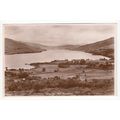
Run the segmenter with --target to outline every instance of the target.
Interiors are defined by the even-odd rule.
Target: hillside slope
[[[5,38],[5,54],[16,54],[29,53],[33,53],[45,51],[44,46],[37,44],[29,43],[25,42],[27,43],[23,42],[17,41],[7,38]]]
[[[114,56],[114,38],[112,37],[110,38],[109,38],[105,40],[90,44],[84,45],[79,47],[78,50],[84,51],[87,52],[98,55],[101,55],[112,58],[113,60]]]
[[[112,50],[114,47],[114,38],[112,37],[110,38],[109,38],[105,40],[104,40],[94,43],[83,45],[78,48],[79,50],[92,51],[90,50],[102,49],[100,48],[105,49],[111,48]]]
[[[63,48],[71,50],[83,51],[86,52],[98,55],[102,55],[107,57],[114,58],[114,37],[110,37],[112,38],[108,38],[108,39],[93,43],[80,46],[81,45],[77,46],[79,45],[73,45],[75,46],[71,45],[72,46],[69,45],[63,46]]]

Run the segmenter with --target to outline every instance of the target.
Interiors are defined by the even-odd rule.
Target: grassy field
[[[41,66],[35,69],[32,69],[31,72],[32,74],[29,76],[39,76],[43,78],[46,78],[58,76],[63,79],[72,78],[70,77],[75,77],[76,75],[81,74],[83,70],[86,72],[86,76],[88,81],[92,79],[109,79],[113,78],[113,70],[102,70],[98,69],[84,68],[84,66],[80,65],[72,65],[68,68],[58,68],[57,65],[49,65],[45,64],[47,65],[42,64],[44,65],[39,65]],[[41,70],[44,68],[46,68],[46,71],[44,72]],[[59,71],[57,72],[54,71],[57,70],[59,69]]]
[[[41,64],[35,68],[28,70],[21,71],[17,70],[6,72],[5,79],[6,79],[5,84],[5,88],[6,92],[5,93],[7,96],[16,95],[26,96],[31,95],[66,95],[92,95],[114,95],[114,70],[106,70],[98,69],[86,68],[86,66],[84,65],[70,65],[69,67],[65,68],[59,68],[58,65],[52,64]],[[79,76],[82,76],[83,74],[83,69],[86,75],[86,80],[82,81],[81,81]]]

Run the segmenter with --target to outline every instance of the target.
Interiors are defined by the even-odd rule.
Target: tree
[[[80,62],[81,65],[83,65],[87,62],[83,59],[81,59]]]
[[[46,70],[47,69],[43,68],[42,71],[45,72]]]

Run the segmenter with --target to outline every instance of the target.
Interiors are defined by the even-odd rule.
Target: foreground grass
[[[58,65],[52,64],[41,64],[39,65],[33,69],[27,70],[9,70],[5,72],[5,95],[8,96],[27,96],[38,95],[43,96],[41,95],[47,96],[60,95],[64,96],[69,95],[67,96],[74,95],[114,95],[114,70],[113,68],[105,70],[104,69],[96,68],[96,69],[91,67],[89,68],[85,66],[87,65],[70,65],[69,67],[65,68],[58,68]],[[82,76],[83,70],[84,68],[86,75],[86,81],[80,81],[81,77],[80,79],[79,75]],[[43,72],[43,68],[47,68],[44,70]]]
[[[40,78],[36,80],[34,79],[29,80],[31,79],[24,80],[26,81],[21,80],[17,82],[16,82],[12,80],[6,81],[5,86],[6,91],[6,95],[19,95],[23,96],[34,95],[68,95],[113,95],[114,93],[114,83],[113,79],[109,79],[99,80],[94,79],[90,82],[77,80],[78,79],[61,79],[56,77],[56,78],[52,79],[54,78],[44,79],[44,80]]]

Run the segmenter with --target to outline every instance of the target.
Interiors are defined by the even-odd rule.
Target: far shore
[[[38,52],[17,52],[5,53],[5,55],[9,55],[22,54],[27,54],[36,53],[40,53],[44,51],[36,51]],[[45,51],[47,50],[43,50]]]

